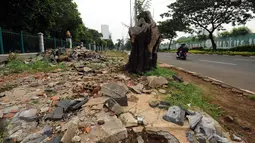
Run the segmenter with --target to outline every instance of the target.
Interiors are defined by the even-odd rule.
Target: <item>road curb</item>
[[[201,79],[206,82],[208,82],[217,86],[219,86],[226,89],[231,89],[232,92],[235,93],[241,94],[245,96],[250,96],[255,95],[255,92],[240,88],[233,86],[224,82],[207,76],[203,76],[195,72],[194,72],[187,70],[184,69],[176,66],[163,63],[159,65],[159,66],[163,68],[174,69],[178,71],[179,71],[189,74],[193,76]]]
[[[254,58],[255,56],[251,56],[241,55],[228,55],[224,54],[226,55],[222,54],[201,54],[197,53],[199,54],[193,53],[189,53],[189,55],[193,55],[191,54],[198,55],[212,55],[217,56],[215,55],[224,56],[233,56],[246,57],[250,57]]]

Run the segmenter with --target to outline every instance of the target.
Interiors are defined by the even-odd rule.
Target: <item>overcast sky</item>
[[[101,24],[105,24],[109,25],[109,29],[112,34],[113,43],[114,42],[116,42],[116,39],[120,39],[123,37],[125,40],[128,36],[127,32],[128,30],[122,23],[127,24],[125,25],[130,25],[130,0],[75,0],[73,1],[77,3],[79,11],[81,14],[81,16],[86,27],[97,30],[101,33]],[[159,15],[167,11],[168,9],[169,8],[165,7],[176,0],[152,0],[152,3],[150,11],[154,16],[154,20],[156,21],[160,21],[162,20],[160,16]],[[247,23],[246,25],[255,32],[255,20],[252,21]],[[224,27],[228,30],[229,30],[234,27],[230,25],[225,25]],[[183,36],[186,34],[180,33],[179,32],[179,36]],[[132,0],[132,3],[134,3],[134,0]]]

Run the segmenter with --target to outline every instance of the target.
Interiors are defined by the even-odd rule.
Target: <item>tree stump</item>
[[[138,17],[139,17],[139,21],[137,25],[136,26],[129,29],[129,33],[131,41],[132,49],[129,58],[129,60],[125,67],[127,71],[128,71],[132,73],[142,73],[150,70],[154,68],[156,68],[157,60],[157,54],[160,42],[160,34],[156,24],[152,18],[150,11],[146,11],[141,13]]]

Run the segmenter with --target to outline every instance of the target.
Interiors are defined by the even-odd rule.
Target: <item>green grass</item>
[[[186,84],[174,82],[169,82],[169,89],[172,93],[171,96],[167,97],[166,96],[166,100],[174,105],[181,105],[185,107],[187,107],[187,104],[191,104],[192,107],[198,107],[202,109],[209,114],[214,118],[217,119],[217,117],[219,117],[221,113],[220,109],[215,105],[209,103],[210,101],[210,99],[205,97],[202,89],[193,84]]]
[[[4,69],[5,73],[9,74],[12,73],[16,73],[31,72],[29,73],[38,72],[50,72],[54,70],[59,68],[62,69],[66,69],[66,68],[65,64],[61,63],[54,66],[52,66],[49,62],[45,61],[38,61],[32,62],[27,64],[20,60],[13,60],[9,62],[8,62]]]
[[[159,67],[155,69],[154,69],[151,71],[147,72],[142,75],[147,76],[162,76],[167,78],[171,78],[172,76],[173,75],[177,73],[175,72],[165,68],[161,68]]]
[[[127,58],[128,56],[129,55],[125,52],[119,51],[108,50],[110,51],[107,51],[103,52],[104,55],[108,57],[114,57]]]
[[[254,101],[255,101],[255,95],[250,95],[249,98],[250,99]]]
[[[201,89],[197,86],[193,84],[186,84],[173,81],[170,81],[168,85],[168,90],[171,91],[171,95],[166,97],[165,100],[173,105],[180,105],[185,107],[188,108],[187,104],[191,104],[192,107],[202,109],[216,119],[221,115],[221,111],[220,110],[216,105],[210,104],[210,98],[203,95],[204,94],[202,89]],[[175,72],[165,68],[158,68],[144,74],[146,76],[155,76],[172,77],[172,75],[176,74]]]

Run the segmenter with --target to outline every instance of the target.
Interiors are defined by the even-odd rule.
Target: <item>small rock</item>
[[[98,125],[104,125],[105,123],[105,121],[104,120],[100,120],[96,123],[98,123]]]
[[[32,87],[36,87],[39,86],[39,83],[36,82],[29,85]]]
[[[152,90],[147,90],[145,89],[141,92],[148,94],[152,93]]]
[[[107,107],[116,114],[119,115],[124,112],[124,110],[114,99],[110,99],[105,102],[106,107]]]
[[[184,82],[182,78],[176,75],[173,75],[172,78],[176,81],[180,82],[180,83]]]
[[[159,106],[159,101],[150,101],[149,103],[150,107],[155,108]]]
[[[40,113],[44,113],[48,112],[50,108],[48,107],[42,107],[44,108],[40,108]]]
[[[129,88],[133,89],[134,92],[138,94],[141,94],[144,87],[144,85],[140,83],[135,86],[132,86]]]
[[[48,87],[53,88],[55,85],[55,83],[50,83],[49,82]]]
[[[36,100],[40,98],[38,96],[34,96],[30,98],[32,99],[30,100]]]
[[[119,118],[123,123],[125,126],[126,127],[133,127],[138,125],[138,123],[136,119],[135,119],[131,113],[123,113],[125,114],[121,114],[119,117]]]
[[[158,93],[165,94],[167,93],[167,91],[163,89],[159,89],[158,91],[160,92]]]
[[[188,140],[190,143],[194,143],[195,141],[194,133],[195,134],[193,131],[188,131],[187,133],[186,131],[186,136]]]
[[[231,135],[231,140],[234,141],[241,142],[242,140],[243,139],[234,134]]]
[[[142,137],[140,136],[138,136],[137,139],[138,143],[144,143],[144,141]]]
[[[251,132],[251,129],[250,128],[246,126],[242,126],[242,128],[244,131]]]
[[[161,109],[165,109],[168,110],[171,105],[169,102],[164,101],[160,101],[159,104],[159,106],[157,106]]]
[[[74,143],[79,142],[81,141],[81,137],[79,136],[74,136],[71,141]]]
[[[92,69],[88,67],[84,67],[83,70],[84,72],[88,72],[92,71]]]

